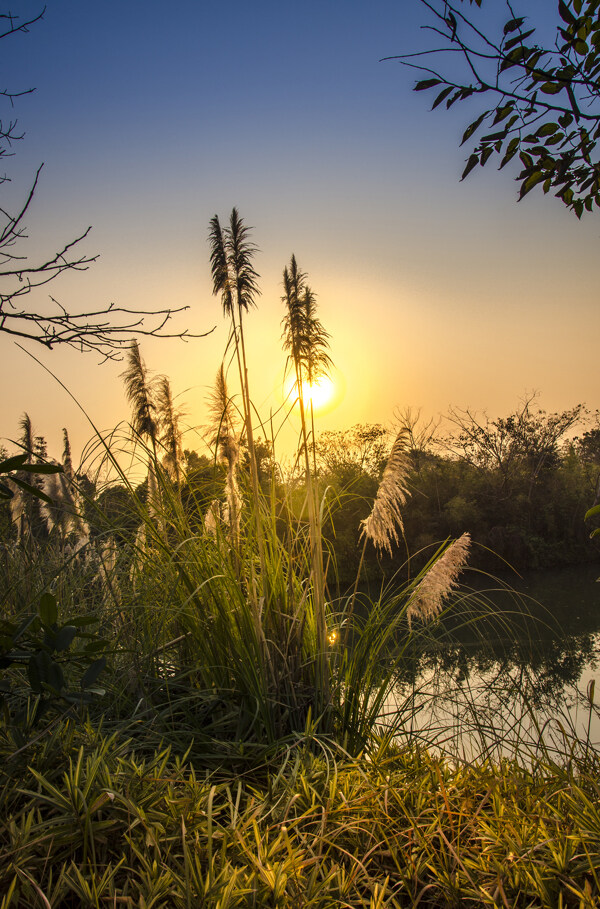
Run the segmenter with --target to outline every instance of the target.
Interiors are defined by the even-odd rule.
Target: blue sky
[[[596,277],[599,231],[596,215],[580,223],[554,199],[531,196],[517,206],[513,175],[487,168],[459,184],[465,154],[457,144],[469,117],[466,110],[428,112],[427,98],[412,93],[413,75],[395,62],[379,63],[380,57],[421,47],[426,12],[419,0],[366,2],[228,3],[85,2],[50,0],[43,21],[3,45],[0,87],[38,89],[17,102],[16,114],[27,135],[4,165],[13,182],[3,188],[4,201],[22,197],[37,166],[44,161],[43,180],[28,220],[28,250],[41,253],[92,225],[85,249],[101,258],[87,273],[69,276],[50,290],[68,308],[94,308],[108,301],[131,307],[189,306],[174,326],[200,332],[218,326],[208,339],[141,343],[149,367],[169,375],[186,408],[190,427],[200,427],[206,418],[205,401],[225,348],[227,328],[211,290],[206,236],[213,213],[225,220],[233,204],[255,230],[262,295],[258,310],[247,319],[252,394],[265,420],[278,406],[284,358],[280,350],[281,274],[293,251],[318,296],[321,319],[332,334],[332,354],[343,395],[338,407],[322,417],[321,428],[343,428],[358,422],[392,422],[395,408],[418,407],[432,417],[453,405],[506,414],[525,392],[540,389],[542,405],[553,411],[584,401],[594,409],[600,401],[595,349],[599,326]],[[25,409],[58,454],[61,426],[67,425],[79,451],[91,431],[69,397],[8,339],[0,337],[1,437],[14,438],[18,417]],[[97,365],[94,359],[66,351],[47,352],[28,346],[65,383],[101,429],[128,417],[117,364]],[[527,12],[548,11],[548,3],[527,1]],[[28,0],[19,4],[19,13],[40,9]],[[188,445],[200,446],[201,430],[188,436]],[[486,14],[502,17],[497,4]]]

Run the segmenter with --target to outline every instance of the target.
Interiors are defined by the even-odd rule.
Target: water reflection
[[[465,593],[433,631],[424,628],[415,634],[393,695],[386,704],[390,717],[400,711],[405,720],[404,731],[412,738],[422,733],[429,742],[432,738],[464,756],[474,757],[495,749],[501,740],[503,753],[539,752],[541,740],[564,755],[568,740],[589,738],[600,746],[600,717],[597,705],[589,703],[590,683],[596,678],[600,661],[600,587],[597,583],[598,565],[508,578],[487,589],[483,580]],[[517,594],[508,585],[518,588]]]

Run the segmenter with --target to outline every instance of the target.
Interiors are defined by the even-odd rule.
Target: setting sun
[[[312,385],[307,382],[303,382],[303,396],[306,408],[312,402],[313,408],[315,412],[323,411],[336,403],[336,398],[339,398],[339,390],[337,386],[329,376],[322,376]],[[296,403],[297,399],[296,383],[292,377],[289,377],[285,384],[285,398],[291,402]]]
[[[303,391],[305,402],[311,401],[314,409],[318,410],[328,405],[333,397],[335,389],[333,382],[329,376],[323,376],[311,385],[307,382],[303,383]]]

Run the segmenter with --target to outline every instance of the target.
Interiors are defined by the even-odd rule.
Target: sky
[[[393,426],[395,413],[409,406],[434,419],[452,406],[506,416],[524,395],[537,390],[546,411],[562,410],[584,401],[592,410],[600,405],[600,378],[596,363],[600,322],[596,268],[600,225],[595,214],[580,222],[555,199],[534,192],[518,205],[514,170],[497,172],[491,163],[460,182],[466,151],[457,147],[470,115],[467,109],[429,111],[431,98],[411,92],[415,74],[385,56],[410,52],[429,43],[420,27],[430,20],[420,0],[340,0],[192,2],[48,0],[45,17],[26,34],[3,39],[0,89],[37,88],[1,115],[17,117],[25,136],[3,164],[11,182],[2,186],[4,208],[14,206],[27,192],[38,165],[44,163],[42,179],[27,219],[27,250],[32,258],[48,254],[92,225],[82,250],[100,258],[88,271],[65,276],[46,289],[68,309],[93,309],[111,303],[130,308],[189,307],[173,319],[172,330],[212,334],[195,340],[141,340],[142,353],[149,369],[168,376],[185,414],[185,446],[203,451],[206,402],[225,351],[229,327],[211,285],[207,236],[214,213],[225,223],[234,204],[253,231],[262,296],[246,322],[251,396],[267,430],[280,431],[284,355],[281,349],[282,272],[293,252],[317,296],[321,321],[331,335],[336,404],[319,416],[317,429],[345,429],[361,421]],[[118,362],[100,365],[93,355],[23,344],[40,364],[0,332],[0,442],[16,438],[21,413],[28,412],[38,433],[47,437],[51,456],[60,457],[64,425],[79,456],[96,427],[104,432],[129,419]],[[551,6],[542,0],[513,4],[543,21]],[[293,417],[278,437],[284,455],[298,429]],[[19,14],[38,11],[41,5],[23,0]],[[484,14],[506,18],[497,3]],[[48,299],[44,290],[31,304]],[[237,391],[232,369],[230,392]]]

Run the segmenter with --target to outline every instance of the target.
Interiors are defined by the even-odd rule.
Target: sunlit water
[[[564,755],[576,740],[600,748],[600,584],[595,581],[600,572],[599,566],[585,566],[502,579],[520,592],[520,597],[498,588],[484,592],[495,614],[488,620],[469,621],[448,618],[432,634],[416,642],[405,675],[386,705],[387,717],[403,719],[400,735],[438,742],[440,747],[468,758],[488,753],[505,754]],[[463,616],[470,615],[465,602]]]

